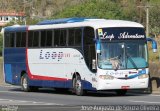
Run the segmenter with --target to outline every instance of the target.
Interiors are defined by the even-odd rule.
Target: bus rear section
[[[25,26],[13,26],[9,27],[6,27],[4,33],[4,44],[3,49],[4,69],[5,82],[8,83],[16,85],[19,85],[21,80],[20,81],[21,76],[20,78],[21,73],[25,72],[26,70],[26,33],[27,27]]]

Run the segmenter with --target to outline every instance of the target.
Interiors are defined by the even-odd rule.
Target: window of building
[[[9,20],[8,16],[5,16],[4,19],[4,21],[8,21]]]
[[[0,21],[2,21],[3,20],[1,15],[0,17]]]

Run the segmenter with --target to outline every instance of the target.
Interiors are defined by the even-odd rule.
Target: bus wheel
[[[73,89],[76,95],[81,96],[85,93],[83,93],[83,89],[82,82],[80,76],[75,76],[77,77],[73,78]]]
[[[120,90],[116,90],[116,94],[119,96],[124,96],[127,92],[127,90],[126,90],[118,89]]]
[[[28,84],[28,77],[25,73],[21,78],[21,88],[23,91],[28,92],[30,91],[30,88]]]

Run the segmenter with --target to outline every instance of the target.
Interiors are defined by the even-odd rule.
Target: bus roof
[[[12,32],[17,31],[26,31],[27,29],[30,30],[52,29],[61,28],[65,28],[82,27],[87,27],[85,26],[93,27],[95,29],[102,28],[119,27],[136,27],[143,28],[143,25],[142,25],[138,23],[129,21],[121,20],[112,20],[102,19],[86,18],[66,18],[62,19],[48,20],[46,20],[42,21],[35,25],[25,26],[10,26],[5,28],[5,32],[8,31],[6,32],[14,31]]]
[[[48,20],[47,20],[40,22],[36,25],[31,26],[30,25],[28,29],[30,30],[47,29],[63,28],[80,27],[84,27],[89,26],[94,28],[95,29],[99,28],[120,27],[138,27],[143,28],[143,26],[141,24],[134,22],[122,20],[112,20],[102,19],[86,18],[66,18],[62,19]]]

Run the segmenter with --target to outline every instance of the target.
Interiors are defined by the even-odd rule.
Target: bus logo
[[[53,59],[58,59],[58,61],[62,59],[62,58],[66,58],[71,56],[70,55],[69,53],[58,52],[52,51],[48,51],[40,50],[39,58],[42,59],[50,59],[55,60]]]

